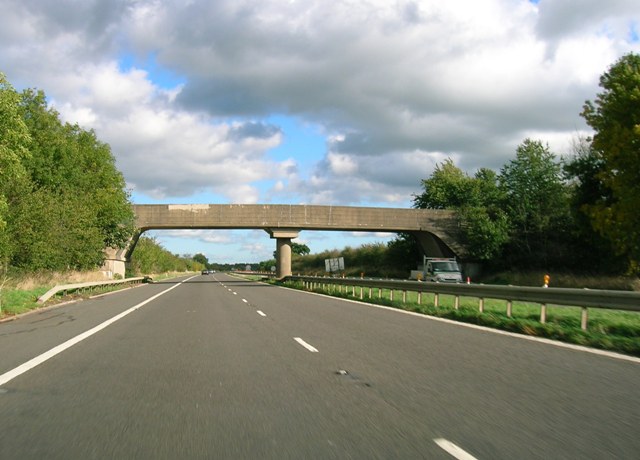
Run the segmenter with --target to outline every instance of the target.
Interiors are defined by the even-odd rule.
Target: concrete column
[[[285,229],[265,229],[270,234],[271,238],[276,239],[276,277],[279,279],[292,275],[291,264],[291,240],[298,237],[299,230]]]
[[[291,238],[276,238],[276,275],[279,279],[292,274],[291,269]]]
[[[125,250],[116,248],[107,248],[104,250],[105,258],[101,270],[109,279],[120,278],[124,279],[125,277],[126,261]]]

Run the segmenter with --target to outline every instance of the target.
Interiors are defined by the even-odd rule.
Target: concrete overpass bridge
[[[129,260],[140,235],[147,230],[168,229],[261,229],[266,231],[272,239],[276,239],[276,259],[277,277],[291,275],[291,240],[299,236],[299,231],[307,231],[407,232],[414,235],[427,256],[438,257],[464,257],[465,251],[458,241],[458,225],[453,211],[437,210],[336,206],[292,205],[270,205],[252,204],[248,205],[194,204],[159,204],[155,205],[134,205],[137,231],[129,245],[123,249],[106,249],[105,270],[124,276],[125,262]]]

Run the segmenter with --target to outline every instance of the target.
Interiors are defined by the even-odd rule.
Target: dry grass
[[[71,271],[69,272],[48,272],[33,274],[23,275],[9,281],[8,284],[12,289],[29,290],[44,286],[53,286],[61,284],[68,284],[95,281],[102,281],[109,278],[100,271],[84,272]]]

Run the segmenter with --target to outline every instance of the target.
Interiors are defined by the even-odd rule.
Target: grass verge
[[[4,284],[0,290],[0,320],[36,309],[69,300],[76,300],[123,289],[130,286],[124,285],[113,285],[96,288],[91,292],[74,292],[64,296],[60,295],[54,297],[47,301],[45,305],[39,304],[36,300],[53,287],[57,285],[96,281],[101,281],[105,279],[100,273],[92,272],[87,273],[77,272],[67,273],[48,273],[17,276]],[[185,275],[185,273],[164,273],[151,276],[155,281]]]
[[[38,298],[49,290],[52,286],[39,287],[27,290],[21,289],[12,289],[2,293],[2,308],[0,312],[0,319],[4,319],[30,311],[63,302],[67,301],[84,299],[98,295],[120,290],[130,287],[130,285],[111,285],[93,288],[91,292],[82,292],[78,291],[64,295],[56,295],[43,304],[37,302]]]
[[[587,332],[581,329],[581,308],[547,305],[546,322],[540,323],[540,305],[522,302],[513,302],[511,318],[507,314],[506,301],[485,299],[483,312],[479,312],[479,302],[477,298],[461,297],[458,309],[454,307],[454,296],[439,295],[437,307],[434,295],[423,293],[419,300],[416,292],[407,292],[403,301],[403,292],[386,290],[373,289],[370,298],[368,288],[363,288],[362,295],[359,286],[354,289],[350,287],[340,290],[328,288],[316,288],[313,292],[362,301],[488,327],[531,336],[541,337],[640,357],[640,313],[590,308]],[[288,282],[285,286],[297,289],[306,290],[301,282]]]

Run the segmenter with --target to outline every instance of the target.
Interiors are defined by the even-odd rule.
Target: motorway
[[[204,458],[343,459],[631,459],[640,457],[640,362],[561,347],[444,322],[405,313],[258,283],[216,273],[160,282],[37,312],[0,324],[0,459]]]

